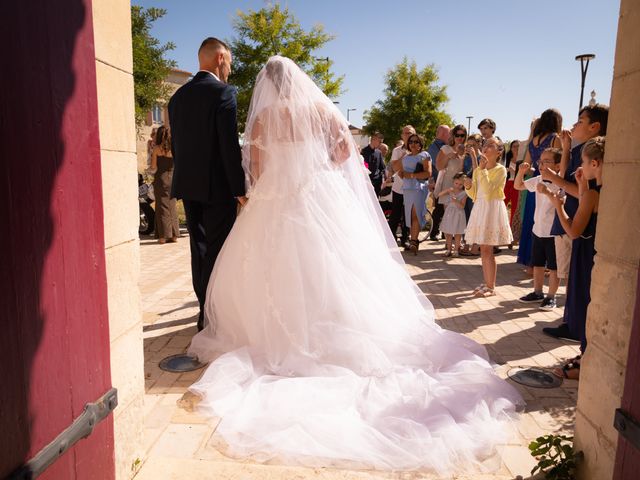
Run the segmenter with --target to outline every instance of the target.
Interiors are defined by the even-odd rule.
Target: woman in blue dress
[[[419,242],[418,237],[419,232],[426,222],[426,202],[428,194],[428,187],[427,182],[431,175],[432,167],[430,155],[424,149],[424,140],[422,136],[413,133],[408,139],[407,144],[409,152],[402,158],[402,168],[399,173],[403,181],[404,204],[406,225],[410,225],[410,251],[417,256]]]
[[[555,109],[547,109],[542,114],[535,124],[533,131],[532,138],[528,145],[528,149],[524,161],[531,165],[532,172],[524,178],[540,175],[539,160],[542,153],[548,147],[561,148],[559,136],[562,126],[562,115]],[[522,227],[519,244],[517,262],[525,266],[530,267],[533,241],[532,230],[534,221],[533,220],[535,209],[535,192],[526,192],[525,202],[522,217]]]

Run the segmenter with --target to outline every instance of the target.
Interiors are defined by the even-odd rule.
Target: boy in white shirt
[[[534,286],[534,291],[519,299],[522,303],[540,302],[540,308],[544,310],[553,310],[556,306],[555,296],[559,285],[556,261],[554,236],[551,235],[551,229],[554,220],[555,208],[549,197],[541,192],[541,188],[547,187],[552,192],[558,192],[558,187],[542,179],[540,175],[524,180],[524,176],[532,167],[527,163],[521,163],[513,185],[516,190],[527,190],[535,193],[535,207],[533,231],[532,259]],[[541,155],[539,169],[544,169],[548,168],[558,172],[560,168],[562,150],[558,148],[546,148]],[[545,268],[550,270],[548,292],[546,298],[543,292]]]

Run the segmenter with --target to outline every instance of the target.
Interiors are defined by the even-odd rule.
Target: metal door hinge
[[[626,412],[621,409],[615,409],[614,426],[623,437],[632,445],[637,449],[640,450],[640,423]]]
[[[36,478],[78,441],[89,436],[93,431],[96,425],[105,418],[116,408],[118,401],[116,388],[112,388],[95,402],[86,404],[82,414],[74,420],[72,424],[61,433],[49,444],[7,478],[11,480],[31,480]]]

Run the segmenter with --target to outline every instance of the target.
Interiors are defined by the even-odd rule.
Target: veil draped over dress
[[[221,420],[215,432],[229,455],[315,466],[348,466],[392,470],[428,469],[443,473],[474,469],[507,436],[516,405],[522,401],[514,388],[494,374],[484,347],[462,335],[438,327],[431,304],[410,277],[385,220],[345,120],[336,107],[295,63],[282,56],[272,57],[257,77],[244,136],[243,163],[249,188],[249,201],[241,212],[217,260],[208,288],[206,307],[207,327],[193,338],[189,352],[212,364],[190,389],[201,397],[200,408]]]

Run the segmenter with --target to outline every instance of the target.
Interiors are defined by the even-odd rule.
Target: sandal
[[[419,243],[418,240],[410,240],[410,251],[415,255],[413,256],[417,256],[418,252]]]
[[[452,252],[450,250],[448,251],[444,254],[444,257],[450,257],[452,256]]]
[[[484,284],[480,284],[480,285],[476,287],[473,291],[474,294],[486,288],[486,285]]]
[[[461,251],[460,254],[460,256],[471,257],[476,257],[480,255],[479,253],[475,253],[471,251]]]
[[[579,380],[580,372],[580,365],[581,355],[578,356],[570,360],[559,368],[553,369],[552,372],[554,375],[560,378],[575,380]]]
[[[495,296],[496,295],[495,290],[494,289],[486,287],[486,286],[474,293],[474,296],[480,298]]]

